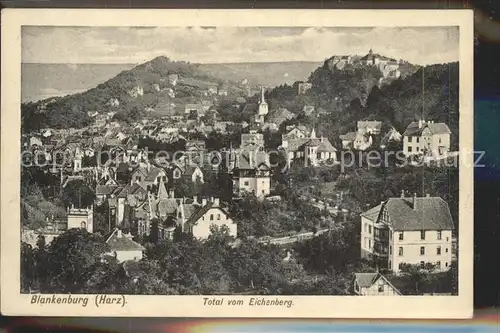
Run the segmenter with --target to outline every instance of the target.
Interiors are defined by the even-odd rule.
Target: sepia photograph
[[[472,308],[472,256],[472,65],[472,16],[438,12],[450,24],[423,25],[424,13],[406,21],[404,14],[385,12],[399,23],[388,26],[380,18],[342,26],[315,10],[295,25],[290,17],[273,22],[270,13],[253,22],[251,13],[233,12],[248,24],[217,24],[216,14],[200,11],[206,19],[186,13],[186,21],[165,10],[170,26],[161,25],[161,10],[157,19],[140,25],[140,15],[127,24],[111,25],[89,13],[72,25],[68,20],[49,25],[50,14],[40,15],[45,24],[19,23],[17,60],[18,86],[5,87],[6,71],[2,75],[2,92],[14,91],[18,99],[2,103],[2,151],[21,158],[2,162],[2,193],[11,193],[8,209],[2,206],[2,277],[16,269],[15,286],[2,279],[2,288],[18,298],[15,310],[36,314],[53,314],[64,308],[74,314],[123,314],[144,295],[151,306],[142,315],[189,313],[190,303],[208,316],[234,315],[258,316],[275,315],[336,317],[347,298],[352,316],[371,315],[355,308],[361,303],[388,305],[384,313],[403,317],[439,315],[440,307],[451,307],[444,316],[466,316]],[[420,310],[406,316],[399,300],[417,301]],[[317,296],[333,296],[329,309],[313,310],[322,306]],[[6,131],[13,134],[18,143],[5,147]],[[164,299],[170,309],[160,309]],[[2,311],[8,302],[2,297]],[[4,121],[10,104],[13,109]]]

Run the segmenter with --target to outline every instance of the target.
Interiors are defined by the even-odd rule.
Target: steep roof
[[[318,148],[318,152],[336,152],[337,150],[331,143],[328,138],[323,138],[323,139],[320,143],[320,144]]]
[[[164,199],[169,198],[168,193],[166,189],[165,184],[163,180],[163,178],[160,182],[158,189],[157,197],[160,199]]]
[[[224,209],[219,206],[215,205],[214,202],[210,201],[203,207],[199,206],[197,207],[200,207],[196,210],[194,212],[188,219],[186,223],[193,225],[195,225],[198,220],[207,212],[211,209],[214,208],[219,210],[225,214],[227,216],[229,215]]]
[[[143,251],[144,247],[138,243],[127,237],[123,235],[119,236],[119,231],[116,227],[109,236],[105,242],[110,246],[111,250],[116,251]]]
[[[378,209],[379,213],[381,209],[387,208],[390,222],[389,222],[394,230],[408,231],[429,230],[450,230],[454,229],[454,225],[448,205],[441,197],[426,197],[406,198],[391,198],[387,200],[382,204],[363,213],[362,216],[373,217]]]
[[[379,215],[382,205],[381,204],[372,208],[367,211],[360,214],[361,217],[364,217],[372,221],[376,221]]]
[[[401,141],[402,136],[395,128],[391,128],[391,130],[386,133],[382,139],[381,142],[382,145],[386,145],[390,142],[392,141],[397,142]]]
[[[172,198],[168,199],[162,199],[157,201],[156,204],[158,215],[162,217],[173,214],[175,213],[178,207],[178,206],[177,202],[175,198]]]
[[[373,272],[375,273],[354,273],[355,277],[355,281],[356,281],[360,288],[367,288],[371,286],[375,283],[380,279],[382,279],[390,286],[400,295],[401,295],[400,291],[383,275],[377,272]]]
[[[443,123],[431,123],[425,122],[427,123],[422,124],[421,128],[419,128],[419,122],[413,122],[408,125],[408,126],[403,134],[405,136],[421,136],[422,133],[425,128],[429,128],[433,135],[434,134],[450,134],[451,132],[447,124]]]
[[[118,195],[118,197],[123,198],[127,197],[129,195],[138,195],[138,194],[142,195],[146,194],[146,190],[140,185],[136,183],[132,183],[134,184],[128,184],[122,189]]]
[[[162,168],[154,167],[152,167],[148,173],[145,179],[147,181],[154,181],[163,170]]]
[[[354,273],[355,275],[355,279],[359,286],[363,288],[366,287],[370,287],[376,280],[380,274],[376,272],[372,273]]]
[[[95,193],[96,191],[96,195],[108,195],[114,192],[118,187],[117,185],[97,185],[96,188]]]
[[[237,155],[235,167],[239,169],[251,170],[259,168],[263,164],[269,168],[268,158],[267,153],[259,151],[257,152],[250,152],[242,151]],[[250,154],[253,153],[253,159],[252,161]]]
[[[352,141],[354,141],[356,137],[357,133],[358,132],[349,132],[347,133],[339,136],[341,140]]]

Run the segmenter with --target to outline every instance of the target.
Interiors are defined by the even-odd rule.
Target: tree
[[[402,294],[416,295],[420,295],[422,287],[433,277],[431,275],[434,268],[435,267],[431,264],[427,262],[423,268],[419,265],[403,264],[400,271],[402,280],[407,282],[407,288]]]
[[[128,293],[126,286],[130,283],[129,278],[124,270],[123,266],[118,264],[115,260],[109,260],[106,262],[97,262],[90,266],[88,268],[84,273],[82,279],[84,281],[83,292],[87,294],[97,294],[101,293],[112,294],[117,294]]]
[[[344,224],[343,226],[336,228],[311,239],[303,243],[298,243],[295,248],[295,252],[298,254],[299,260],[304,266],[308,270],[316,272],[320,274],[325,274],[330,271],[334,270],[340,273],[344,273],[348,271],[351,264],[357,262],[359,257],[358,242],[355,226],[352,224]]]
[[[48,292],[78,293],[83,291],[86,282],[85,278],[85,274],[90,270],[92,266],[101,261],[103,255],[110,252],[109,246],[105,243],[103,238],[97,234],[92,234],[83,229],[70,229],[53,240],[48,248],[47,266],[50,276],[49,285],[45,285],[44,288]]]
[[[110,226],[109,205],[107,200],[105,200],[102,204],[98,206],[94,209],[93,222],[93,231],[96,232],[100,232],[101,234],[105,234],[110,231]]]
[[[93,190],[82,180],[77,179],[70,182],[63,188],[62,195],[62,200],[66,206],[74,206],[80,208],[90,207],[93,203],[95,199],[95,194]]]
[[[254,240],[246,240],[237,247],[233,249],[230,258],[230,271],[238,286],[245,288],[258,289],[263,289],[270,294],[275,294],[279,288],[287,282],[282,260],[279,249],[275,246],[260,244]]]
[[[195,186],[192,181],[184,179],[185,178],[179,178],[181,179],[174,180],[174,184],[175,192],[176,197],[191,197],[196,196],[196,193]]]
[[[21,275],[20,278],[21,288],[21,292],[29,292],[33,289],[36,289],[37,282],[36,275],[34,252],[32,248],[29,244],[22,242],[21,245],[21,260],[20,271]]]

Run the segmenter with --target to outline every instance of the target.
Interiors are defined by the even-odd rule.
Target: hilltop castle
[[[391,58],[375,53],[370,49],[367,55],[361,57],[354,55],[338,56],[334,56],[327,61],[328,67],[333,70],[335,69],[340,70],[344,69],[348,65],[353,65],[376,66],[382,73],[384,78],[398,78],[402,75],[399,69],[401,61]]]

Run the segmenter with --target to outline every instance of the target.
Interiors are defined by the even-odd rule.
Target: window
[[[439,137],[439,143],[443,142],[442,141],[441,137],[440,139]]]
[[[436,268],[439,269],[441,268],[441,263],[442,262],[438,261],[436,263]]]
[[[412,148],[410,145],[408,148],[408,152],[412,152]]]
[[[425,255],[425,247],[421,246],[423,247],[420,247],[420,255]]]
[[[420,233],[420,238],[421,240],[425,240],[425,230],[422,230]]]
[[[445,262],[445,266],[448,267],[448,262]]]
[[[425,266],[425,262],[424,261],[420,261],[420,267],[422,270]]]
[[[442,231],[437,231],[437,239],[440,240],[442,239]]]
[[[212,221],[214,218],[213,214],[210,214],[210,220]]]
[[[401,232],[399,234],[399,240],[404,240],[404,234],[405,233]]]
[[[445,252],[448,253],[448,248],[447,249],[446,247]]]
[[[86,229],[86,222],[84,221],[81,222],[81,227],[82,229]]]
[[[419,152],[419,147],[416,147],[416,151]]]
[[[378,287],[378,291],[379,293],[384,292],[384,285],[379,285]]]
[[[412,136],[408,137],[408,142],[412,142],[412,137],[410,137]],[[411,151],[411,150],[410,149],[410,151]]]
[[[416,137],[416,142],[419,143],[419,137]],[[418,152],[418,148],[417,146],[417,150]]]
[[[372,226],[370,225],[368,226],[369,230],[369,234],[373,233],[372,232]]]
[[[438,246],[437,249],[437,255],[441,255],[441,246]]]
[[[141,176],[137,176],[136,179],[137,181],[141,182],[142,181],[142,177]]]
[[[371,250],[371,239],[368,239],[368,246]]]
[[[392,246],[389,246],[389,255],[392,255]]]
[[[399,247],[398,251],[398,255],[401,256],[403,256],[403,247]]]
[[[400,271],[403,267],[404,263],[399,263],[398,268],[399,266]]]
[[[245,186],[248,186],[249,184],[248,180],[247,182],[246,180],[244,183]]]
[[[217,214],[217,220],[220,220],[221,219],[221,215],[219,214]]]

